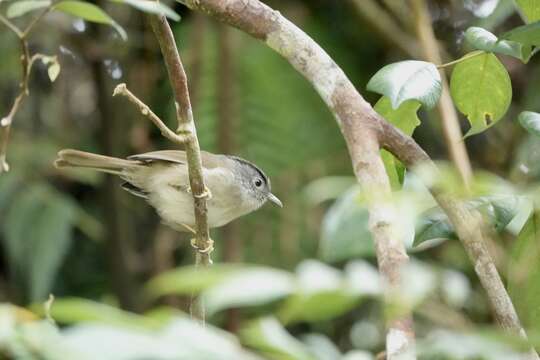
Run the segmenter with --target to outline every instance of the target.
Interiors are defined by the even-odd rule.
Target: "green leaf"
[[[294,278],[290,273],[280,270],[270,268],[256,267],[243,269],[227,278],[222,282],[210,288],[203,292],[202,298],[208,313],[212,314],[224,309],[236,307],[256,306],[266,304],[280,299],[294,292]]]
[[[155,328],[159,326],[160,322],[156,320],[132,313],[124,311],[115,307],[101,303],[85,299],[77,298],[60,298],[53,301],[51,308],[51,315],[54,320],[62,324],[91,323],[95,323],[111,325],[129,328]],[[44,311],[42,304],[35,304],[31,306],[35,312],[43,316]]]
[[[522,111],[518,117],[520,123],[528,132],[532,134],[540,137],[540,114],[538,113],[527,111]]]
[[[62,1],[54,5],[54,9],[79,18],[92,22],[110,25],[117,31],[123,40],[127,40],[127,35],[124,29],[117,23],[105,12],[99,7],[93,4],[83,1],[69,0],[67,1]]]
[[[421,105],[418,101],[414,100],[404,101],[397,109],[393,109],[389,98],[382,96],[374,107],[375,111],[408,135],[412,135],[415,129],[420,123],[417,113]],[[399,160],[398,160],[391,154],[385,150],[381,150],[381,155],[393,189],[396,190],[400,188],[403,182],[405,172],[405,168]]]
[[[125,3],[141,11],[152,14],[163,15],[175,21],[180,21],[180,16],[176,12],[166,5],[162,3],[154,1],[148,0],[112,0],[115,2],[121,3]]]
[[[465,136],[469,136],[480,133],[496,123],[502,118],[508,109],[512,98],[512,91],[510,78],[508,72],[494,54],[487,53],[465,59],[456,65],[452,73],[451,84],[451,95],[457,107],[462,113],[466,115],[472,127]]]
[[[45,8],[51,5],[51,0],[23,0],[21,1],[17,1],[11,4],[7,9],[6,14],[8,18],[15,18],[24,15],[29,12],[40,9]]]
[[[500,40],[492,33],[480,27],[469,27],[465,33],[465,38],[475,49],[479,50],[507,55],[520,59],[525,63],[529,60],[532,50],[531,46],[522,45],[521,43],[508,40]]]
[[[540,20],[540,1],[536,0],[516,0],[517,5],[525,16],[528,23],[534,22]]]
[[[240,330],[240,337],[243,344],[258,351],[265,356],[265,358],[276,360],[316,360],[315,356],[309,352],[306,346],[289,334],[275,318],[269,317],[265,317],[251,322],[246,326]]]
[[[529,24],[517,27],[501,36],[503,37],[501,38],[518,42],[526,46],[540,46],[540,21],[536,21],[536,22]]]
[[[468,208],[477,210],[484,214],[497,232],[502,232],[506,227],[518,213],[522,204],[519,197],[510,195],[499,195],[481,197],[468,201],[466,204]],[[418,249],[423,249],[437,245],[443,241],[450,239],[456,239],[457,237],[453,228],[445,213],[438,206],[425,212],[418,222],[415,234],[414,246],[424,245]]]
[[[511,260],[509,265],[508,288],[511,297],[521,318],[525,322],[525,326],[532,327],[540,331],[540,268],[538,265],[540,261],[540,214],[536,210],[530,217],[521,231],[512,248],[511,255]]]
[[[439,72],[434,64],[428,62],[418,61],[404,61],[387,65],[378,71],[370,80],[367,85],[367,89],[385,96],[389,98],[391,102],[392,108],[396,109],[405,101],[414,99],[420,102],[429,108],[435,106],[441,94],[441,80]]]
[[[362,198],[361,192],[359,186],[354,186],[338,199],[329,209],[324,216],[321,227],[321,239],[319,251],[321,258],[327,262],[335,262],[357,257],[374,256],[374,249],[370,232],[368,228],[368,221],[369,215]]]
[[[61,69],[57,56],[50,56],[40,55],[40,58],[45,65],[47,66],[48,74],[50,81],[53,82],[55,81],[59,74]]]

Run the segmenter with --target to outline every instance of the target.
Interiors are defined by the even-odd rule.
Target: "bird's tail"
[[[124,170],[140,166],[140,162],[132,160],[128,160],[106,156],[70,149],[64,149],[59,152],[57,158],[54,163],[55,167],[60,168],[68,167],[77,168],[90,168],[102,172],[118,175],[122,175]]]

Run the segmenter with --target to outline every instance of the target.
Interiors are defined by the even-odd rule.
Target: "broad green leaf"
[[[68,0],[66,1],[62,1],[54,5],[54,9],[79,18],[92,22],[110,25],[117,31],[123,40],[127,40],[127,35],[124,29],[117,23],[105,12],[99,7],[91,3],[74,0]]]
[[[206,289],[218,284],[234,274],[242,270],[241,266],[226,264],[216,264],[211,267],[199,268],[192,266],[183,267],[162,273],[150,280],[145,288],[147,296],[153,299],[164,295],[181,294],[187,294],[198,293]]]
[[[496,231],[502,232],[506,227],[518,213],[520,209],[521,203],[520,199],[516,196],[509,195],[507,196],[490,196],[481,197],[471,200],[466,203],[467,207],[473,209],[478,210],[486,216]],[[424,244],[420,249],[434,246],[445,240],[457,238],[453,227],[444,212],[438,206],[425,212],[418,222],[415,235],[414,246]]]
[[[298,288],[294,295],[288,298],[278,312],[280,319],[285,323],[289,323],[301,321],[314,322],[328,320],[340,315],[350,310],[359,302],[360,298],[359,294],[350,287],[343,276],[341,272],[323,263],[312,260],[303,261],[297,268]]]
[[[290,273],[280,270],[270,268],[256,267],[246,268],[228,277],[218,284],[204,291],[201,296],[208,313],[212,314],[224,309],[237,307],[256,306],[266,304],[283,298],[294,292],[294,278]]]
[[[180,16],[176,12],[166,5],[162,3],[150,0],[112,0],[115,2],[121,3],[125,3],[141,11],[152,14],[163,15],[175,21],[180,21]]]
[[[265,356],[265,358],[275,360],[315,360],[316,358],[307,348],[306,346],[289,334],[275,318],[269,317],[265,317],[251,322],[240,330],[240,337],[243,344],[248,347],[254,349]]]
[[[404,101],[397,109],[393,109],[389,98],[382,96],[374,107],[375,111],[408,135],[412,135],[415,129],[420,123],[417,113],[421,105],[418,101],[414,100]],[[405,168],[394,156],[385,150],[381,150],[381,154],[386,170],[391,182],[392,188],[396,190],[400,188],[404,178]]]
[[[537,210],[530,217],[518,236],[513,246],[511,253],[511,260],[509,266],[508,287],[510,295],[515,305],[520,317],[524,321],[526,326],[540,330],[540,222],[540,214]]]
[[[434,64],[427,62],[410,60],[387,65],[378,71],[370,80],[367,85],[367,89],[385,96],[389,98],[393,109],[397,109],[402,103],[408,100],[416,100],[430,108],[436,105],[441,93],[441,80],[439,72]]]
[[[540,21],[536,21],[536,22],[529,24],[517,27],[501,36],[503,37],[501,38],[518,42],[526,46],[540,46]]]
[[[519,114],[518,119],[520,123],[528,132],[532,134],[540,137],[540,114],[538,113],[528,111],[524,111]]]
[[[507,55],[520,59],[525,63],[529,60],[532,50],[531,46],[522,45],[521,43],[508,40],[500,40],[492,33],[480,27],[469,27],[465,33],[465,38],[475,49],[479,50]]]
[[[51,0],[23,0],[21,1],[17,1],[11,4],[7,9],[6,14],[8,18],[15,18],[24,15],[29,12],[40,9],[45,8],[51,5]]]
[[[525,16],[528,23],[534,22],[540,20],[540,1],[536,0],[516,0],[517,5]]]
[[[464,60],[456,65],[452,73],[451,82],[451,95],[457,107],[462,113],[466,115],[470,123],[471,127],[466,136],[470,136],[482,132],[500,120],[504,115],[508,109],[512,98],[512,91],[510,78],[508,72],[495,55],[489,53],[485,53]]]
[[[359,186],[354,186],[337,200],[329,209],[324,216],[321,226],[321,239],[319,251],[320,257],[327,262],[335,262],[357,257],[374,256],[374,249],[370,232],[368,228],[368,219],[369,215],[362,198],[361,192]]]
[[[64,324],[89,323],[95,323],[111,325],[129,328],[155,328],[159,326],[160,322],[156,320],[122,310],[112,306],[90,300],[79,298],[60,298],[53,301],[50,312],[52,318],[57,322]],[[32,307],[37,314],[44,315],[43,304],[34,304]]]

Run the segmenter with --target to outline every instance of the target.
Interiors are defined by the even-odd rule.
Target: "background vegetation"
[[[172,24],[186,68],[202,150],[235,154],[257,163],[272,179],[273,192],[285,203],[283,210],[268,206],[212,233],[216,244],[213,269],[195,271],[189,241],[161,224],[150,206],[120,189],[118,180],[84,171],[58,171],[51,165],[59,149],[74,148],[121,157],[172,146],[124,100],[110,97],[116,84],[124,82],[162,118],[174,124],[174,106],[159,49],[143,13],[112,1],[100,4],[126,31],[130,38],[124,42],[113,28],[52,12],[43,19],[29,39],[31,52],[57,54],[62,72],[52,84],[44,64],[37,62],[29,82],[30,94],[15,119],[8,152],[11,171],[0,175],[0,301],[0,357],[39,359],[200,359],[233,359],[263,357],[278,359],[368,359],[384,349],[384,317],[373,247],[367,227],[367,212],[353,177],[345,143],[328,110],[308,83],[274,52],[245,35],[176,4],[174,8],[183,18]],[[444,217],[438,211],[423,212],[436,205],[416,178],[407,174],[404,190],[399,193],[402,218],[401,230],[413,260],[407,275],[404,306],[414,308],[419,351],[425,358],[463,358],[510,359],[512,351],[498,336],[483,292],[466,255]],[[540,57],[535,57],[526,65],[511,57],[500,57],[512,77],[513,102],[505,118],[487,132],[464,139],[477,175],[475,196],[483,196],[479,207],[487,211],[501,236],[491,246],[522,320],[535,341],[535,330],[540,330],[540,247],[533,216],[524,231],[520,231],[532,210],[531,195],[522,195],[540,179],[540,138],[523,130],[516,118],[521,110],[540,111]],[[409,58],[401,49],[389,43],[361,13],[355,1],[267,1],[315,39],[337,62],[359,90],[374,104],[379,96],[364,90],[369,79],[385,64]],[[435,32],[452,58],[458,58],[471,49],[464,39],[465,29],[477,25],[499,34],[524,22],[510,1],[429,1]],[[0,28],[0,114],[6,114],[19,90],[19,45],[13,32]],[[434,159],[448,159],[437,112],[420,110],[421,123],[413,137]],[[209,323],[236,334],[250,354],[235,341],[212,327],[200,330],[184,313],[192,293],[201,293],[209,313]],[[414,38],[414,30],[403,18],[397,18]],[[451,238],[436,246],[423,240]],[[57,298],[50,308],[44,305],[51,293]],[[32,15],[16,18],[17,23],[26,24]],[[1,1],[1,14],[13,2]],[[424,248],[412,248],[414,237]]]

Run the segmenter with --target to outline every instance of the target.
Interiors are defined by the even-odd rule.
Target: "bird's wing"
[[[128,159],[132,160],[136,160],[144,162],[152,162],[159,161],[170,162],[180,164],[187,164],[187,159],[185,151],[179,150],[162,150],[129,156]],[[222,155],[216,155],[203,151],[201,151],[202,164],[204,168],[209,169],[219,166],[218,158]]]

